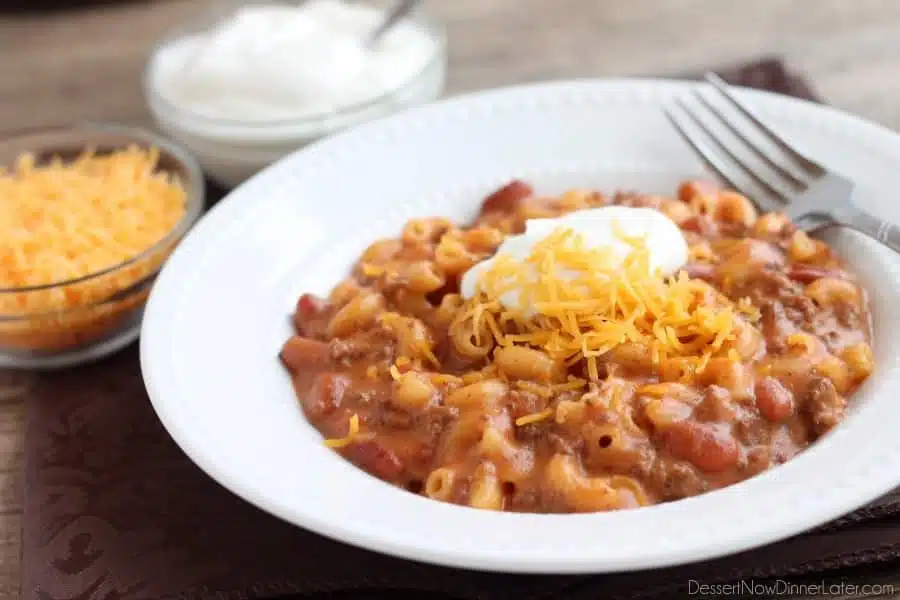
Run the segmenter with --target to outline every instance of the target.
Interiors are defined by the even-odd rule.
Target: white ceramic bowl
[[[237,495],[289,522],[350,543],[416,560],[477,569],[538,573],[595,573],[659,567],[730,554],[789,537],[855,509],[900,485],[900,414],[895,393],[900,381],[900,262],[894,253],[849,231],[837,231],[829,240],[860,276],[873,301],[877,371],[852,398],[853,410],[844,423],[789,462],[742,483],[678,502],[610,513],[559,515],[498,513],[436,502],[380,482],[322,445],[320,434],[306,421],[277,354],[291,330],[287,317],[301,292],[327,293],[372,239],[397,235],[403,223],[412,216],[445,215],[457,220],[473,217],[484,194],[515,176],[534,182],[539,193],[556,193],[573,186],[671,193],[683,178],[710,176],[663,117],[662,107],[691,90],[691,83],[616,80],[553,83],[486,92],[421,107],[335,136],[291,156],[240,187],[202,219],[164,268],[149,300],[141,340],[142,371],[154,407],[173,438],[200,467]],[[900,136],[835,110],[770,94],[740,90],[740,95],[764,119],[816,159],[858,181],[862,206],[900,223],[894,192],[900,185]],[[228,343],[222,344],[222,323],[227,323]],[[314,206],[297,198],[320,198]]]
[[[295,119],[268,121],[244,121],[209,117],[195,113],[168,100],[159,89],[156,62],[162,49],[171,42],[188,35],[206,32],[240,7],[242,3],[227,4],[173,30],[157,44],[145,68],[143,84],[147,103],[158,127],[190,149],[198,158],[206,173],[227,187],[234,187],[266,166],[313,141],[360,123],[388,115],[402,109],[432,101],[443,92],[446,69],[446,42],[444,29],[420,7],[407,17],[410,23],[419,28],[433,40],[433,53],[422,68],[396,89],[361,104],[350,105],[336,111]],[[365,0],[365,4],[384,8],[394,5],[390,0]],[[295,4],[298,0],[284,0]]]

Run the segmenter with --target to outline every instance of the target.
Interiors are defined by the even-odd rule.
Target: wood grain
[[[849,0],[724,2],[720,0],[490,0],[430,0],[430,7],[447,25],[450,44],[449,93],[544,79],[569,77],[674,74],[771,54],[783,55],[793,68],[809,74],[820,94],[832,104],[899,130],[900,124],[900,3],[895,0]],[[0,15],[0,131],[87,119],[148,123],[141,87],[142,68],[157,38],[203,6],[194,0],[156,0],[113,3],[80,10]],[[0,378],[0,598],[18,598],[20,557],[22,437],[27,394],[21,392],[22,378],[12,380]]]

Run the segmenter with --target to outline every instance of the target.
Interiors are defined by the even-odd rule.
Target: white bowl
[[[444,29],[420,7],[406,18],[433,40],[433,53],[420,71],[414,74],[398,88],[363,103],[344,107],[339,110],[295,119],[268,121],[245,121],[217,118],[197,114],[168,100],[158,89],[156,64],[161,52],[168,44],[185,36],[206,32],[242,5],[237,3],[203,16],[172,31],[157,44],[146,66],[143,79],[146,100],[158,127],[190,149],[198,159],[208,175],[228,187],[234,187],[263,168],[292,152],[314,141],[357,124],[388,115],[402,109],[432,101],[442,93],[446,75],[446,43]],[[389,0],[369,0],[365,3],[384,8],[393,4]]]
[[[412,216],[445,215],[458,220],[472,217],[484,193],[515,176],[535,182],[539,193],[556,193],[572,186],[668,192],[683,178],[709,176],[663,117],[662,107],[693,87],[687,83],[618,80],[550,83],[481,93],[422,107],[330,138],[291,156],[241,186],[204,217],[167,263],[149,299],[141,340],[143,376],[155,409],[173,438],[203,470],[237,495],[291,523],[352,544],[411,559],[474,569],[536,573],[595,573],[661,567],[738,552],[795,535],[862,506],[900,484],[900,416],[895,393],[900,381],[900,303],[900,262],[894,253],[849,231],[838,231],[830,240],[872,293],[877,371],[852,398],[853,411],[843,424],[787,463],[737,485],[678,502],[610,513],[559,515],[496,513],[432,501],[379,481],[323,446],[320,434],[307,422],[276,354],[292,331],[287,318],[301,292],[326,293],[372,239],[397,235],[403,223]],[[900,206],[892,197],[900,185],[900,136],[835,110],[770,94],[740,90],[740,96],[766,120],[815,158],[866,186],[858,200],[867,208],[900,223]],[[315,205],[297,198],[318,198]]]

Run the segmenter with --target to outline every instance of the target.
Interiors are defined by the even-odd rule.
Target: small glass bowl
[[[447,51],[445,29],[428,15],[421,4],[404,19],[419,28],[432,39],[432,51],[423,68],[397,88],[360,104],[349,105],[335,111],[289,119],[244,121],[206,116],[172,103],[160,91],[156,82],[155,61],[166,45],[183,37],[209,32],[225,18],[241,7],[255,2],[248,0],[241,2],[228,1],[216,3],[210,12],[173,30],[156,45],[146,65],[143,82],[147,102],[158,128],[196,154],[207,175],[228,187],[234,187],[268,165],[314,141],[358,124],[385,116],[409,107],[431,102],[443,92],[446,75]],[[384,10],[394,6],[396,0],[345,0],[352,3],[361,3]],[[279,0],[287,4],[297,4],[305,0]]]
[[[21,304],[40,304],[54,297],[64,297],[72,306],[62,310],[4,314],[0,308],[0,367],[43,369],[67,367],[100,359],[126,346],[138,337],[143,309],[151,287],[161,267],[179,241],[201,215],[204,203],[204,181],[199,165],[193,157],[168,141],[143,130],[115,125],[85,124],[20,132],[0,140],[0,165],[12,165],[18,156],[30,152],[38,165],[58,156],[61,160],[74,159],[86,149],[92,149],[99,155],[130,146],[155,147],[159,152],[159,169],[177,175],[185,189],[187,206],[184,216],[164,238],[135,257],[84,277],[44,285],[15,288],[0,288],[0,301],[15,295]]]

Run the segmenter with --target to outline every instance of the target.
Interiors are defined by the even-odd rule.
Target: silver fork
[[[900,253],[900,230],[893,224],[864,210],[853,201],[854,183],[844,177],[829,171],[794,148],[749,110],[721,78],[714,74],[707,74],[705,78],[720,99],[728,106],[731,117],[697,87],[693,92],[697,102],[688,103],[683,98],[676,99],[674,109],[665,109],[665,115],[681,136],[705,163],[734,189],[751,199],[762,212],[784,212],[799,227],[809,232],[836,225],[848,227],[867,235]],[[751,185],[739,183],[742,178],[751,181]]]

